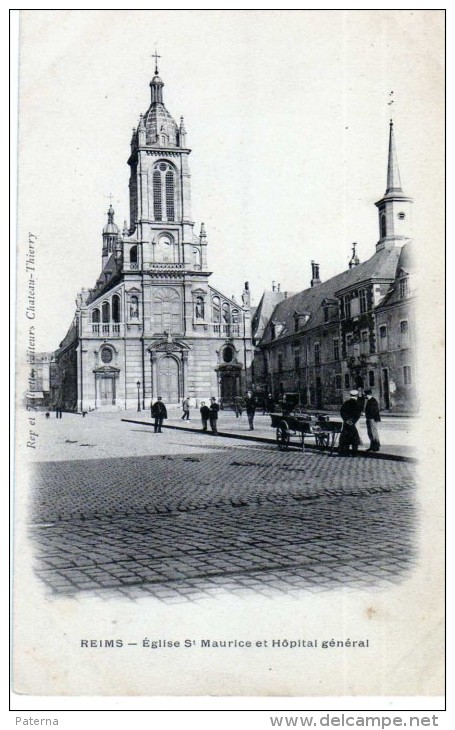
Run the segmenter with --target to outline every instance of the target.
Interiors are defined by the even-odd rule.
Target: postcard
[[[20,18],[17,277],[16,463],[14,485],[14,692],[26,696],[439,696],[444,689],[444,392],[444,12],[440,10],[155,10],[22,10]]]

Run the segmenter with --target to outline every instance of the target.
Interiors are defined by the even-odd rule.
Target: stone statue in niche
[[[130,315],[130,319],[138,319],[139,315],[139,308],[138,299],[136,296],[132,296],[130,302],[129,311]]]
[[[196,299],[195,307],[195,311],[196,319],[204,319],[204,301],[202,296],[198,296]]]

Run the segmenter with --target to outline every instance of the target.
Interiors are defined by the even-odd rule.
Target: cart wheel
[[[284,451],[288,450],[290,439],[289,429],[288,428],[286,422],[282,421],[278,426],[276,432],[276,437],[277,443],[279,450]]]

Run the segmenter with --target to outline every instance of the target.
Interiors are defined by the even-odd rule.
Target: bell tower
[[[193,224],[191,213],[190,173],[188,161],[191,150],[186,146],[187,134],[182,116],[178,125],[165,106],[163,92],[164,83],[159,75],[157,63],[159,56],[155,53],[155,74],[150,82],[151,96],[150,106],[145,113],[140,115],[138,126],[133,131],[131,142],[131,154],[128,161],[130,168],[130,215],[129,240],[135,239],[141,252],[141,265],[150,269],[154,263],[191,263],[193,256]]]
[[[411,207],[413,202],[412,198],[406,196],[402,189],[393,129],[393,121],[390,119],[387,179],[386,191],[382,199],[375,203],[378,209],[380,237],[375,250],[381,250],[385,248],[392,248],[396,245],[401,245],[411,237]]]

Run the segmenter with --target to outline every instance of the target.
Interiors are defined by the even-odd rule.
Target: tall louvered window
[[[172,171],[167,171],[165,177],[166,204],[166,216],[168,221],[174,221],[175,214],[174,207],[174,176]]]
[[[161,180],[161,176],[159,171],[155,170],[153,174],[153,193],[154,215],[155,220],[162,221],[162,203]]]

